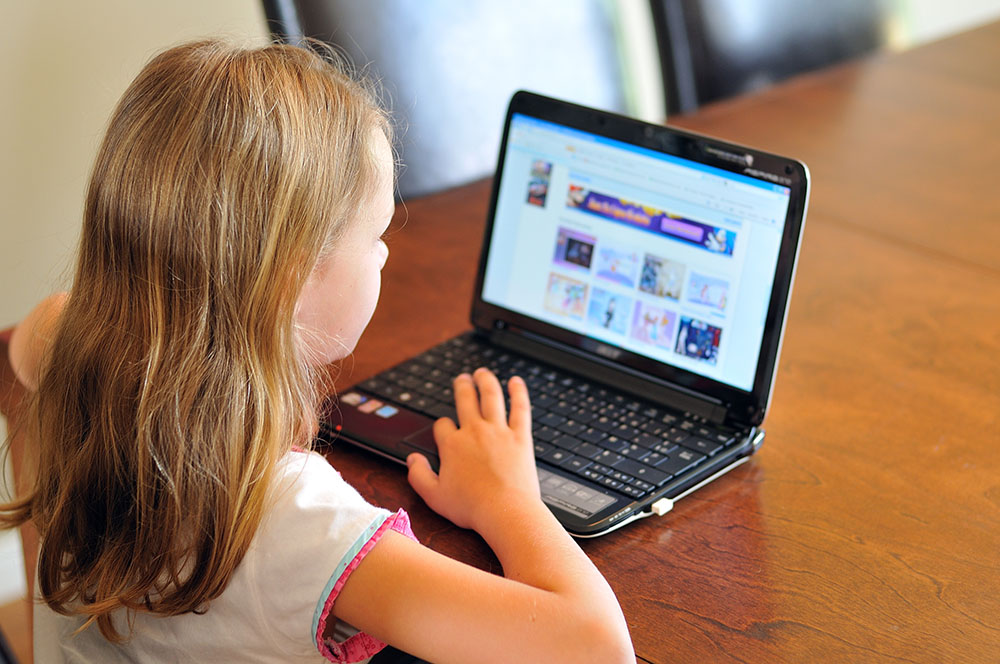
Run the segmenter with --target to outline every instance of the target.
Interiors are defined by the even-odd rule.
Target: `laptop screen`
[[[498,192],[481,296],[484,301],[578,334],[746,391],[753,389],[790,196],[788,187],[517,113],[512,116]]]

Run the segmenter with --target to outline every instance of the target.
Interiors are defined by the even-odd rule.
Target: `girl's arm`
[[[64,292],[49,296],[36,306],[21,323],[16,326],[12,334],[9,350],[9,359],[14,372],[20,382],[30,390],[36,390],[39,382],[42,359],[55,332],[56,326],[68,295]]]
[[[626,624],[616,598],[604,578],[541,501],[533,453],[527,387],[519,377],[509,381],[511,413],[507,423],[501,386],[493,374],[482,368],[474,376],[460,375],[453,384],[460,428],[446,418],[434,424],[441,462],[440,475],[434,473],[423,455],[413,455],[408,459],[410,483],[432,508],[460,526],[476,530],[497,555],[506,576],[499,577],[445,557],[394,532],[387,533],[352,573],[333,606],[336,617],[408,652],[434,662],[635,662]]]

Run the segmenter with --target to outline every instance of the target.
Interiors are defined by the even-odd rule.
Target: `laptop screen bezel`
[[[695,392],[720,403],[726,408],[728,420],[757,426],[764,418],[777,362],[808,194],[808,173],[802,162],[670,127],[652,124],[519,90],[513,97],[508,108],[491,195],[471,309],[471,323],[480,330],[491,330],[502,326],[509,333],[530,333],[591,356],[598,361],[607,362],[607,355],[598,351],[608,344],[485,301],[482,296],[487,261],[512,119],[517,113],[704,164],[730,172],[773,181],[789,187],[790,197],[752,390],[747,391],[615,346],[615,361],[659,381],[674,385],[686,392]],[[752,155],[752,161],[737,163],[731,155]]]

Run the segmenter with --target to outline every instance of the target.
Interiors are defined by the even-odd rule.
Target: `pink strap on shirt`
[[[389,529],[398,532],[416,541],[416,538],[412,531],[408,514],[401,509],[385,520],[362,547],[340,575],[326,601],[317,626],[316,641],[318,650],[328,661],[342,663],[357,662],[372,656],[384,648],[387,644],[363,632],[358,633],[339,643],[332,638],[324,639],[323,636],[333,604],[350,575]]]

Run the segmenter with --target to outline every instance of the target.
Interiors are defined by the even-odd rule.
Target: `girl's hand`
[[[424,455],[415,453],[408,456],[409,480],[414,489],[432,509],[461,527],[479,530],[493,514],[518,501],[542,507],[532,444],[530,406],[527,387],[521,378],[513,376],[508,383],[510,399],[510,418],[506,414],[502,387],[494,374],[482,367],[472,375],[461,374],[453,381],[459,427],[449,418],[440,418],[433,427],[440,459],[440,472],[435,474]]]

